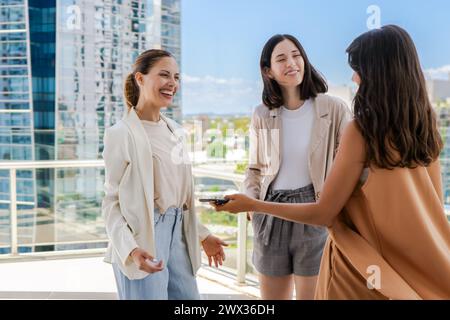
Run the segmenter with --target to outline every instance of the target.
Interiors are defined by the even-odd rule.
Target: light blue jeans
[[[164,262],[164,270],[151,274],[142,279],[136,280],[130,280],[121,272],[116,264],[113,264],[113,268],[118,290],[119,300],[199,300],[200,298],[196,281],[192,268],[183,232],[182,222],[183,218],[183,209],[170,207],[163,215],[156,209],[154,214],[155,222],[155,236],[157,256],[155,258]]]

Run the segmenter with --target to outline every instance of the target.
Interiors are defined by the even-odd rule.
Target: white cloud
[[[252,81],[239,78],[220,78],[209,75],[199,77],[182,74],[182,89],[183,95],[182,99],[183,113],[187,114],[198,113],[214,113],[218,114],[251,113],[253,107],[259,104],[261,100],[262,84],[258,81]]]
[[[234,85],[238,85],[244,83],[244,80],[239,78],[219,78],[208,75],[202,77],[198,77],[192,76],[185,74],[182,75],[182,80],[184,84],[198,83],[209,84],[219,84]]]
[[[445,65],[437,68],[433,68],[427,69],[424,71],[427,78],[432,79],[446,79],[450,80],[450,65]]]

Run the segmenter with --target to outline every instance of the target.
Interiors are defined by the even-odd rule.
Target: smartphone
[[[153,266],[159,263],[159,261],[155,258],[151,259],[146,259],[146,263],[150,265],[151,266]]]
[[[230,199],[218,198],[202,198],[198,200],[201,202],[213,202],[218,205],[222,205],[228,202],[229,200]]]

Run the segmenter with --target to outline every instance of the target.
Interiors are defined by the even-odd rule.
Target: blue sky
[[[387,1],[345,0],[318,0],[314,1],[296,0],[182,0],[182,62],[183,84],[183,113],[188,114],[201,112],[222,113],[250,113],[252,108],[260,102],[261,88],[259,66],[259,56],[264,43],[273,35],[279,33],[289,33],[297,37],[305,48],[310,60],[325,76],[332,85],[350,85],[351,70],[348,66],[345,49],[355,37],[368,30],[366,22],[370,15],[366,12],[369,5],[377,5],[380,9],[382,25],[394,23],[400,25],[410,33],[418,50],[424,70],[437,69],[429,74],[441,77],[450,69],[450,11],[450,0],[405,0]]]

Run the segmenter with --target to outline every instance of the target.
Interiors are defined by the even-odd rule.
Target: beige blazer
[[[124,274],[130,279],[141,279],[149,274],[139,270],[129,255],[134,248],[139,247],[147,251],[153,256],[157,256],[155,243],[154,218],[154,192],[152,150],[148,137],[135,111],[132,109],[124,114],[123,119],[113,126],[105,130],[103,156],[105,163],[105,196],[102,203],[102,213],[106,226],[106,231],[110,241],[105,258],[105,262],[116,263]],[[201,265],[200,241],[205,239],[209,234],[209,230],[198,222],[195,212],[194,196],[192,196],[188,210],[184,211],[183,229],[194,275]],[[161,116],[178,138],[183,139],[179,124],[165,117]]]
[[[255,110],[252,117],[250,129],[250,143],[249,164],[246,172],[242,191],[251,197],[264,200],[269,187],[279,171],[281,160],[281,134],[282,127],[281,114],[282,108],[270,110],[264,105],[259,105]],[[308,165],[317,200],[320,196],[324,181],[331,168],[334,157],[336,153],[340,137],[346,124],[351,120],[352,116],[350,109],[341,99],[320,93],[313,101],[315,112],[315,121],[313,128],[309,152],[309,158]]]

